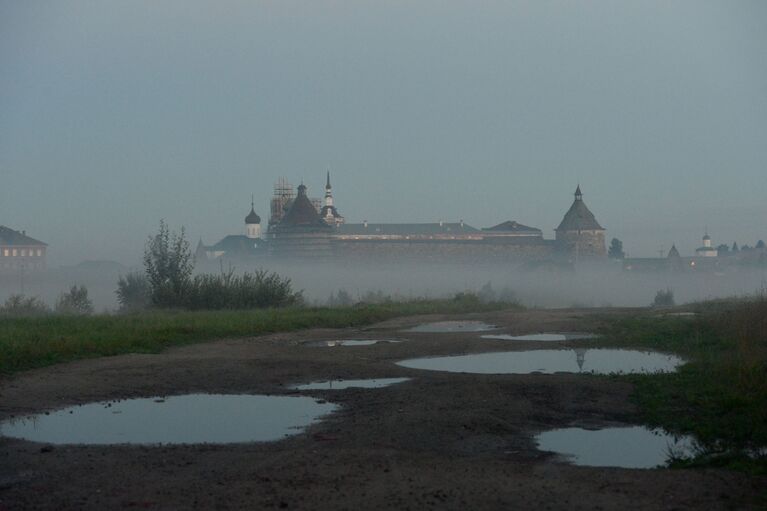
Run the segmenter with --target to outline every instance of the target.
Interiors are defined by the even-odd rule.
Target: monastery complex
[[[540,229],[509,220],[491,227],[477,228],[462,222],[406,223],[348,223],[336,206],[328,172],[323,199],[311,199],[304,183],[295,189],[283,178],[277,182],[270,204],[270,215],[266,228],[262,230],[261,219],[251,203],[251,210],[245,219],[245,235],[229,235],[214,245],[206,246],[200,240],[196,253],[197,259],[244,259],[259,257],[286,259],[358,261],[415,261],[469,263],[474,262],[549,261],[557,260],[606,259],[605,231],[584,202],[580,187],[576,189],[573,202],[555,231],[555,239],[545,239]]]

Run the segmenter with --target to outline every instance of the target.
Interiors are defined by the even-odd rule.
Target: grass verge
[[[483,303],[471,296],[461,295],[451,300],[421,300],[332,308],[290,308],[235,311],[156,311],[122,315],[73,316],[49,316],[0,319],[0,375],[72,360],[129,353],[156,353],[170,346],[230,337],[242,337],[312,328],[341,328],[365,325],[400,316],[436,313],[469,313],[520,307],[509,303]]]
[[[635,387],[632,398],[639,407],[642,419],[651,427],[661,427],[673,433],[694,435],[701,442],[702,452],[692,460],[678,460],[676,466],[723,466],[760,474],[767,474],[767,457],[753,454],[767,445],[767,298],[759,297],[754,299],[711,302],[693,306],[698,316],[688,317],[663,316],[654,311],[627,318],[608,320],[599,344],[650,348],[680,354],[689,361],[676,372],[665,374],[615,376],[632,381]]]

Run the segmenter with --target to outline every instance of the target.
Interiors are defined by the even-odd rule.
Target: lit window
[[[4,249],[3,251],[3,255],[6,257],[7,257],[11,254],[10,253],[9,249]]]
[[[13,249],[12,252],[13,257],[15,257],[19,254],[18,253],[17,249]]]
[[[21,256],[24,257],[26,256],[26,249],[21,249]]]
[[[42,257],[42,249],[37,249],[37,255],[38,257]]]

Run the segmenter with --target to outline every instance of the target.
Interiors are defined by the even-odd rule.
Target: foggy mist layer
[[[489,283],[498,298],[513,299],[528,307],[560,308],[566,307],[646,306],[651,304],[658,290],[672,289],[677,304],[709,299],[753,294],[767,289],[767,269],[742,268],[724,273],[703,272],[697,273],[634,273],[622,271],[620,261],[592,267],[585,266],[572,270],[550,271],[527,271],[502,265],[458,265],[392,264],[356,265],[327,263],[321,264],[296,264],[242,265],[234,267],[235,271],[251,271],[262,268],[290,278],[295,290],[302,290],[309,305],[326,305],[331,295],[344,289],[354,302],[364,301],[371,292],[396,299],[452,297],[457,292],[478,292]],[[20,276],[4,276],[0,288],[0,302],[23,289],[28,296],[38,296],[52,306],[57,297],[75,284],[87,286],[97,312],[114,311],[117,307],[115,292],[119,275],[127,273],[128,268],[114,267],[95,269],[57,269],[41,275],[26,275],[22,283]],[[219,271],[218,265],[213,264],[199,269],[214,272]]]

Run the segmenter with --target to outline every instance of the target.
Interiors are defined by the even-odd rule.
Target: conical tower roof
[[[583,202],[579,185],[575,193],[575,200],[556,230],[560,231],[595,230],[604,230],[596,220],[593,214]]]
[[[317,211],[309,199],[306,192],[307,188],[302,183],[297,190],[297,195],[289,209],[279,223],[279,228],[303,227],[329,229],[330,227],[320,217]]]
[[[672,246],[669,252],[667,257],[670,258],[680,258],[680,254],[678,250],[675,246],[675,244],[672,244]]]

